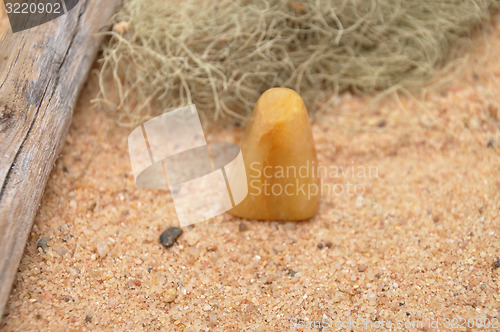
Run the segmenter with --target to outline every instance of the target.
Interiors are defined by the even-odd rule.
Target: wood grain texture
[[[48,178],[70,123],[74,106],[81,88],[95,58],[101,39],[96,33],[109,28],[109,20],[121,4],[121,0],[81,0],[78,6],[67,14],[41,26],[14,34],[7,32],[0,43],[0,315],[3,310],[36,213]]]
[[[9,23],[8,18],[3,5],[3,1],[1,0],[0,1],[0,39],[1,41],[2,37],[7,30],[9,25]]]

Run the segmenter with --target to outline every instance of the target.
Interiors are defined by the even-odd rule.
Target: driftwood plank
[[[81,88],[95,57],[101,39],[96,33],[107,28],[109,20],[121,4],[121,0],[81,0],[76,8],[55,20],[35,28],[16,33],[7,32],[0,44],[0,317],[6,302],[36,213],[48,178],[70,123],[74,106]]]

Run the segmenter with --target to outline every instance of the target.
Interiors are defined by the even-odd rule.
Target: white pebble
[[[99,241],[96,245],[97,251],[100,257],[103,258],[109,253],[110,250],[107,239],[102,241]]]

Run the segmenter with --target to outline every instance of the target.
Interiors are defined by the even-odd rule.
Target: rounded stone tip
[[[304,102],[298,93],[291,89],[279,87],[280,88],[272,88],[265,91],[258,100],[254,112],[254,117],[261,117],[267,121],[275,121],[277,122],[289,119],[301,113],[307,115],[307,111]]]

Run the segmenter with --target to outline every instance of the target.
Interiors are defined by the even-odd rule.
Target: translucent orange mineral
[[[317,160],[311,128],[306,108],[302,99],[295,91],[285,88],[273,88],[268,90],[259,98],[245,132],[241,146],[247,174],[248,188],[248,195],[240,204],[231,210],[232,214],[238,217],[249,219],[268,220],[304,220],[313,217],[317,211],[320,199],[318,179],[315,175],[314,170],[317,164]]]

